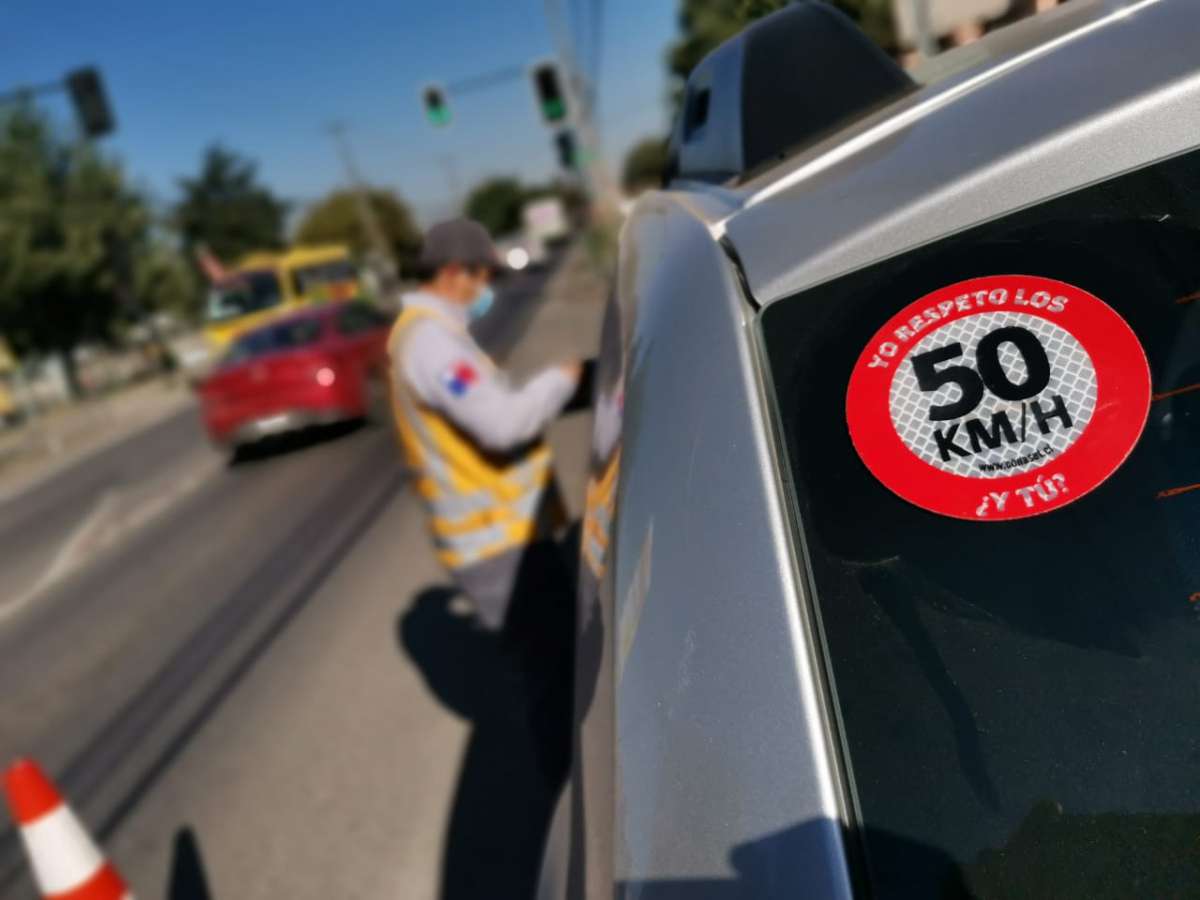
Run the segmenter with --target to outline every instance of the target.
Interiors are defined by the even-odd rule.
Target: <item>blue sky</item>
[[[554,50],[542,0],[349,0],[339,3],[298,0],[290,3],[175,0],[47,4],[30,0],[8,0],[3,13],[5,38],[0,56],[0,90],[54,79],[72,67],[93,62],[103,70],[119,129],[104,144],[122,160],[130,176],[162,205],[175,200],[175,178],[197,171],[203,148],[216,140],[259,161],[261,177],[280,194],[303,206],[345,180],[325,124],[343,120],[367,180],[396,189],[426,222],[449,211],[447,157],[466,187],[490,174],[514,174],[526,180],[545,180],[557,170],[550,135],[540,124],[525,80],[452,99],[454,123],[443,130],[426,125],[420,107],[420,87],[551,56]],[[602,13],[602,58],[599,83],[600,122],[610,159],[617,163],[632,141],[666,129],[664,47],[675,35],[676,0],[598,0]],[[44,106],[66,120],[71,114],[65,98],[46,98]],[[588,0],[562,0],[562,6],[588,8]]]

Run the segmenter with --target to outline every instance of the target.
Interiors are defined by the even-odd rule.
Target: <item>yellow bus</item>
[[[217,349],[225,347],[243,333],[274,318],[316,303],[356,299],[362,295],[362,285],[348,248],[340,245],[300,246],[280,253],[259,252],[246,256],[235,265],[227,277],[213,285],[209,292],[205,321],[205,335]]]

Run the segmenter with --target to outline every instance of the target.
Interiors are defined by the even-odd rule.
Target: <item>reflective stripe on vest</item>
[[[615,496],[620,463],[620,452],[616,451],[612,456],[599,476],[593,474],[586,487],[583,529],[582,554],[587,565],[597,579],[601,578],[607,565],[607,555],[612,518],[615,506]]]
[[[416,490],[430,509],[430,524],[439,562],[451,569],[462,568],[530,542],[536,537],[538,508],[551,476],[551,452],[544,443],[538,442],[514,462],[497,463],[487,456],[442,414],[421,402],[401,377],[392,377],[392,403],[398,438],[410,466],[417,472]],[[420,307],[408,307],[400,314],[387,341],[394,374],[406,334],[413,323],[425,317],[437,319],[461,334],[463,329],[446,316]]]

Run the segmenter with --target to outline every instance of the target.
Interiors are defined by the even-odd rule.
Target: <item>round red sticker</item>
[[[1016,519],[1041,514],[1071,503],[1104,482],[1130,454],[1145,425],[1151,397],[1150,372],[1144,351],[1129,325],[1101,299],[1071,284],[1037,276],[1007,275],[970,279],[937,290],[904,307],[876,333],[857,361],[849,382],[846,414],[852,442],[868,470],[896,495],[928,511],[956,518],[987,521]]]

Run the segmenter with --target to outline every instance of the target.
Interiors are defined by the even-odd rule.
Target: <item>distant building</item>
[[[968,43],[981,37],[985,32],[1031,15],[1051,9],[1066,0],[893,0],[893,9],[898,43],[903,50],[902,62],[914,64],[924,41],[928,41],[934,51]],[[922,23],[928,30],[924,37],[921,32]]]

